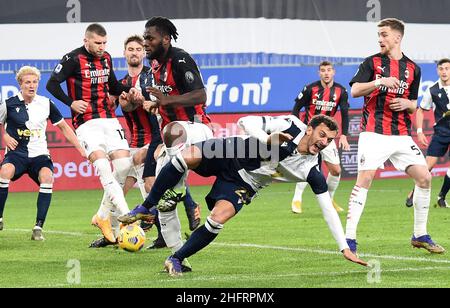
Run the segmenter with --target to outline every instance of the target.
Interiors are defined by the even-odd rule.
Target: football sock
[[[334,196],[334,195],[340,182],[340,175],[338,176],[334,176],[330,173],[328,173],[327,181],[328,189],[330,195],[333,200]]]
[[[0,218],[3,217],[3,214],[6,202],[8,196],[8,192],[10,180],[5,180],[7,179],[0,178]]]
[[[100,159],[96,160],[93,164],[96,168],[100,176],[100,180],[105,191],[110,200],[117,208],[120,212],[125,213],[129,212],[128,207],[125,199],[122,188],[112,173],[109,161],[105,157]]]
[[[304,190],[308,184],[307,182],[299,182],[296,184],[295,193],[293,199],[293,201],[302,201],[302,195],[304,191]]]
[[[184,204],[185,208],[195,208],[196,206],[196,204],[193,199],[190,193],[190,190],[188,186],[186,184],[185,189]]]
[[[183,245],[181,234],[181,225],[178,216],[177,209],[169,212],[159,212],[159,219],[161,227],[161,232],[166,243],[167,247],[171,248],[172,252],[174,252],[181,248]]]
[[[414,209],[414,236],[419,237],[427,234],[427,224],[428,216],[430,201],[431,189],[427,188],[421,188],[416,185],[413,199]]]
[[[355,185],[352,191],[349,202],[349,206],[347,219],[346,230],[346,238],[351,239],[356,239],[356,235],[357,227],[365,205],[367,197],[368,190],[364,188]]]
[[[42,228],[46,218],[51,201],[53,184],[48,184],[42,183],[41,185],[40,183],[40,188],[38,197],[37,202],[37,211],[36,226],[38,226]]]
[[[182,260],[194,254],[202,249],[212,242],[217,236],[220,231],[223,227],[223,225],[214,221],[208,217],[204,225],[203,225],[194,231],[186,242],[173,256],[178,259]]]
[[[167,190],[172,188],[177,185],[177,184],[184,175],[184,171],[180,171],[176,168],[172,162],[170,162],[162,168],[160,172],[156,178],[155,182],[149,194],[145,200],[142,205],[148,209],[158,204],[159,201],[163,195]]]
[[[450,169],[448,169],[447,172],[447,174],[445,175],[443,184],[440,191],[439,196],[444,199],[445,199],[447,194],[450,189]]]

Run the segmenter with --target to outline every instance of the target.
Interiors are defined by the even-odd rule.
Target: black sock
[[[190,193],[190,190],[188,186],[186,184],[186,189],[185,193],[184,202],[183,201],[185,208],[195,208],[196,206],[196,204],[192,197]]]
[[[37,209],[36,226],[43,227],[48,211],[51,202],[52,194],[52,184],[41,184],[37,202]]]
[[[184,244],[173,256],[181,261],[187,258],[196,253],[205,247],[213,241],[217,237],[218,233],[212,233],[203,225],[193,232],[189,238]]]
[[[160,172],[156,178],[155,182],[149,194],[145,200],[142,205],[149,209],[154,206],[156,206],[163,195],[167,190],[172,188],[177,185],[182,178],[185,173],[178,171],[170,161],[167,165],[162,168]]]
[[[450,189],[450,178],[446,175],[445,175],[443,184],[441,188],[439,195],[441,198],[445,199],[447,194]]]
[[[3,217],[3,214],[6,202],[8,196],[8,192],[9,184],[3,183],[0,182],[0,218]]]

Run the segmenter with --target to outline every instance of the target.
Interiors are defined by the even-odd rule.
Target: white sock
[[[103,220],[107,219],[107,218],[110,214],[111,209],[112,211],[113,205],[109,199],[109,198],[106,193],[107,192],[104,192],[100,206],[98,210],[97,215]]]
[[[316,196],[322,211],[323,216],[331,232],[339,247],[339,252],[346,248],[348,248],[348,244],[347,244],[343,229],[342,224],[338,215],[332,204],[331,198],[329,192],[325,192]]]
[[[349,202],[349,206],[347,219],[346,230],[346,238],[352,239],[356,239],[356,230],[366,202],[368,190],[355,185],[352,191]]]
[[[304,190],[308,184],[307,182],[300,182],[296,183],[295,193],[292,201],[302,201],[302,195],[304,191]]]
[[[415,187],[413,199],[414,209],[414,236],[419,237],[427,234],[427,224],[428,216],[430,201],[431,189],[427,189],[421,188],[416,185]]]
[[[93,164],[96,168],[100,176],[100,180],[104,189],[104,190],[112,203],[119,211],[121,213],[126,213],[129,211],[128,206],[125,199],[122,188],[117,181],[113,175],[109,162],[106,158],[102,158],[95,161]]]
[[[176,208],[175,210],[168,212],[159,212],[159,217],[161,228],[161,232],[164,239],[167,245],[171,249],[173,253],[180,249],[183,245],[181,234],[181,226]]]
[[[111,209],[110,216],[111,225],[113,234],[116,239],[118,238],[120,231],[120,223],[118,220],[118,216],[121,216],[113,209]]]
[[[136,169],[137,183],[140,190],[141,195],[143,198],[143,200],[145,200],[148,194],[145,189],[145,182],[143,178],[144,164],[139,165],[141,166],[134,166],[135,171]]]
[[[334,195],[340,182],[340,175],[338,176],[334,176],[330,173],[328,173],[327,181],[328,189],[330,195],[333,200],[334,196]]]

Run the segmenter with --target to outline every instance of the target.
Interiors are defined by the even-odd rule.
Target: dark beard
[[[162,42],[160,42],[160,43],[156,49],[151,53],[147,53],[147,56],[146,56],[150,61],[155,60],[161,60],[161,59],[165,52]]]

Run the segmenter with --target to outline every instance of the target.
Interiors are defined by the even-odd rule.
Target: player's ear
[[[313,128],[310,126],[308,126],[306,131],[306,135],[311,136],[313,131]]]

